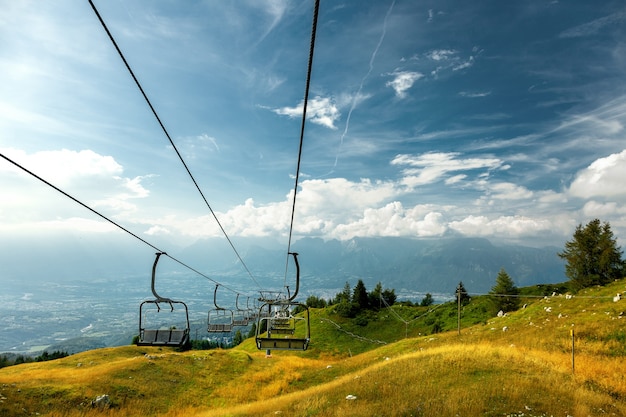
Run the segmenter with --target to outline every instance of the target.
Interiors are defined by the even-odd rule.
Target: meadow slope
[[[398,306],[368,317],[368,323],[357,324],[333,315],[331,309],[312,310],[312,344],[307,352],[274,352],[269,359],[249,339],[235,349],[179,352],[169,349],[130,346],[89,351],[54,361],[24,364],[0,369],[0,416],[46,415],[51,416],[360,416],[626,416],[626,383],[624,359],[626,355],[626,300],[613,301],[613,295],[626,291],[626,281],[622,280],[605,287],[585,290],[572,297],[561,294],[526,299],[526,308],[502,317],[483,319],[477,324],[466,324],[480,300],[475,300],[463,309],[464,323],[460,335],[455,329],[435,334],[426,334],[425,320],[435,314],[448,328],[456,319],[456,307],[451,305],[423,310]],[[92,401],[103,393],[109,396],[110,404],[104,407],[93,406]]]

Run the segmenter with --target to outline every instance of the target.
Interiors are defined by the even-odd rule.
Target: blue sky
[[[534,246],[563,245],[578,224],[597,218],[610,223],[622,246],[626,235],[626,129],[626,7],[622,1],[339,1],[321,0],[293,235],[343,239],[377,236],[432,238],[447,236],[477,236]],[[286,239],[289,228],[313,10],[313,1],[95,1],[99,10],[211,206],[230,237],[256,236]],[[222,234],[98,21],[87,1],[0,1],[0,152],[147,240],[163,248]],[[3,236],[24,237],[112,234],[120,231],[47,186],[0,159],[0,232]]]

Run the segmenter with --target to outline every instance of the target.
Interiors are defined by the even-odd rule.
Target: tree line
[[[58,359],[69,356],[69,353],[65,351],[57,351],[50,352],[45,351],[41,354],[37,356],[6,354],[0,355],[0,368],[24,363],[39,362],[48,361]]]
[[[626,265],[622,257],[622,252],[608,222],[602,222],[598,219],[594,219],[585,225],[579,224],[576,228],[571,240],[566,242],[564,250],[556,254],[566,262],[565,267],[565,274],[569,279],[569,290],[575,293],[585,288],[596,286],[603,286],[623,277],[626,270]],[[502,268],[496,278],[496,283],[490,292],[494,304],[497,309],[506,312],[513,311],[519,308],[520,300],[518,296],[520,291],[515,285],[513,280]]]
[[[564,250],[556,255],[566,261],[565,274],[569,279],[568,290],[575,292],[588,287],[605,285],[617,279],[623,278],[626,271],[626,264],[622,258],[622,252],[608,222],[602,222],[597,218],[584,225],[578,225],[571,240],[566,242]],[[362,280],[359,280],[353,289],[347,281],[342,291],[329,301],[311,295],[306,301],[307,307],[318,308],[334,306],[334,312],[344,317],[354,318],[364,311],[370,310],[377,311],[384,307],[393,305],[396,301],[395,289],[384,289],[379,281],[374,290],[368,292]],[[518,310],[520,303],[520,290],[504,268],[501,268],[489,293],[491,302],[495,313],[499,311],[508,312]],[[455,299],[463,305],[469,303],[471,299],[463,283],[459,282],[455,292]],[[421,306],[430,306],[434,301],[431,294],[427,293],[419,304]],[[404,301],[404,305],[415,305],[410,302]]]

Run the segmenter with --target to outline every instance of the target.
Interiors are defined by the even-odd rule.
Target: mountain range
[[[291,250],[299,253],[301,272],[301,290],[305,295],[342,289],[347,281],[353,287],[360,278],[370,289],[380,281],[384,287],[411,292],[452,294],[460,280],[469,293],[485,293],[494,285],[497,274],[503,267],[518,286],[565,282],[564,263],[556,254],[562,249],[555,247],[536,248],[516,245],[495,244],[486,239],[479,238],[415,239],[387,237],[383,238],[357,238],[345,241],[310,238],[299,239],[292,244]],[[4,267],[0,283],[25,285],[41,282],[62,282],[72,280],[149,277],[155,250],[127,239],[121,243],[103,238],[93,239],[82,238],[63,242],[45,240],[13,242],[9,240],[0,241],[0,261]],[[214,280],[228,285],[233,288],[280,287],[294,284],[292,260],[287,257],[284,243],[258,238],[238,238],[233,242],[245,266],[239,261],[236,252],[222,239],[202,239],[186,247],[179,247],[168,253]],[[159,273],[167,274],[184,269],[177,262],[159,261]]]

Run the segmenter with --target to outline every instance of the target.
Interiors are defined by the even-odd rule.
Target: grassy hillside
[[[307,352],[274,352],[269,359],[249,340],[233,350],[175,352],[171,349],[149,348],[132,346],[95,350],[48,362],[32,363],[0,369],[0,415],[101,416],[333,416],[626,416],[626,317],[626,299],[613,303],[613,295],[626,291],[626,281],[621,280],[606,287],[586,290],[570,298],[563,295],[541,297],[547,288],[526,288],[524,294],[536,296],[525,300],[527,307],[503,317],[485,318],[486,298],[475,298],[463,311],[461,335],[456,331],[457,309],[453,303],[429,308],[397,306],[350,321],[333,315],[331,309],[312,310],[311,314],[312,342]],[[92,406],[91,401],[103,394],[109,395],[110,405],[101,408]],[[572,368],[572,329],[575,350]],[[431,334],[434,327],[448,331]]]

